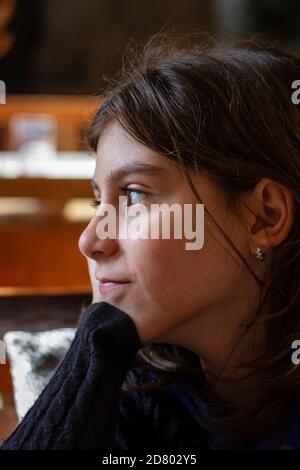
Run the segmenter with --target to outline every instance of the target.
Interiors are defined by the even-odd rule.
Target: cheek
[[[219,302],[236,289],[235,275],[241,275],[238,264],[214,238],[207,237],[202,250],[185,250],[185,240],[170,239],[150,240],[128,240],[125,249],[128,264],[132,267],[136,279],[135,292],[136,299],[149,305],[155,304],[166,310],[174,309],[186,314],[200,308],[205,308]]]
[[[197,288],[199,281],[199,277],[195,276],[195,271],[201,264],[199,260],[202,251],[193,253],[185,250],[184,240],[152,240],[140,240],[128,241],[128,246],[126,247],[127,261],[135,274],[136,286],[141,290],[139,293],[150,300],[157,302],[162,306],[172,303],[178,307],[178,302],[182,302],[192,294],[197,296]]]

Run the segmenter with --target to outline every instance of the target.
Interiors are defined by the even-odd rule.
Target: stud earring
[[[265,256],[263,252],[262,251],[262,250],[258,245],[256,249],[255,256],[260,260],[264,260]]]

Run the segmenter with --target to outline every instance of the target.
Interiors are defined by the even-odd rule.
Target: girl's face
[[[101,239],[97,236],[96,227],[101,218],[95,214],[79,239],[79,248],[88,259],[93,260],[95,279],[105,278],[128,281],[124,286],[112,290],[102,295],[98,292],[94,293],[94,301],[104,300],[127,312],[142,329],[143,325],[152,341],[170,341],[201,352],[201,339],[231,327],[241,320],[250,296],[256,292],[257,286],[254,279],[228,244],[210,217],[204,214],[204,243],[201,249],[186,250],[186,243],[193,240],[183,237],[177,240],[174,236],[172,218],[169,239],[139,239],[118,237],[122,229],[123,219],[116,238]],[[114,205],[118,216],[119,196],[127,195],[127,205],[144,205],[148,212],[152,204],[180,204],[184,214],[184,204],[193,204],[193,210],[198,202],[175,162],[137,142],[115,123],[108,123],[101,134],[98,145],[93,185],[96,199]],[[250,260],[249,243],[244,226],[227,210],[218,189],[198,172],[190,172],[192,180],[206,207],[246,259]],[[157,169],[147,172],[133,171],[116,179],[111,179],[111,175],[131,164],[151,165]],[[197,344],[192,341],[193,333],[197,334]],[[145,216],[141,224],[150,223]],[[193,231],[197,221],[193,217]]]

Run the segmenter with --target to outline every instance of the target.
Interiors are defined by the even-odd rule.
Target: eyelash
[[[132,192],[145,195],[146,198],[149,195],[143,191],[141,191],[137,189],[133,189],[125,187],[122,187],[121,190],[127,194]],[[93,199],[92,203],[90,205],[93,207],[97,207],[99,206],[101,202],[96,199]]]

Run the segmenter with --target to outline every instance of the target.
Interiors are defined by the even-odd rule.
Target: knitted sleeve
[[[81,319],[73,341],[64,359],[39,397],[9,437],[5,440],[0,449],[7,450],[89,449],[106,450],[110,449],[113,444],[115,427],[122,384],[125,376],[141,344],[135,324],[126,313],[106,302],[100,302],[88,306],[84,312]]]

